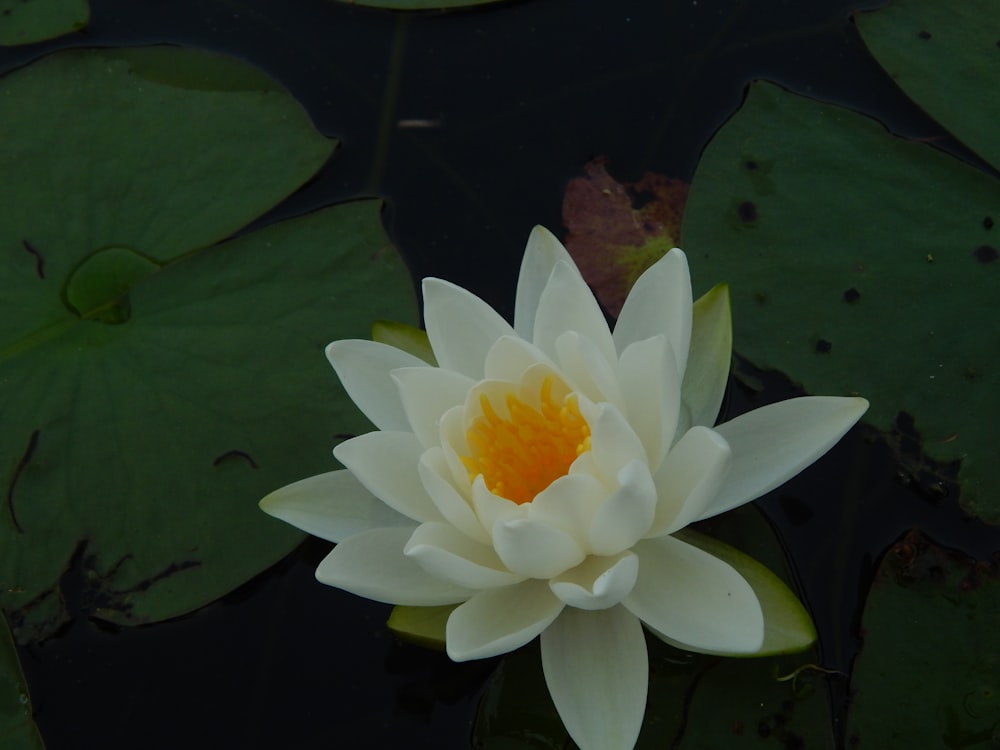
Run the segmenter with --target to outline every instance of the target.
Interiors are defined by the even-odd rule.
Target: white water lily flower
[[[748,502],[775,488],[826,452],[863,415],[868,403],[862,398],[805,397],[769,405],[712,428],[727,382],[731,342],[728,296],[723,286],[701,299],[694,339],[692,297],[686,257],[675,248],[637,279],[612,334],[599,306],[565,249],[548,231],[533,230],[520,271],[513,328],[478,296],[434,277],[423,281],[426,329],[437,367],[390,345],[364,340],[336,341],[326,351],[347,393],[378,429],[338,445],[333,454],[346,468],[279,489],[260,503],[266,512],[337,544],[315,572],[320,581],[371,599],[399,605],[459,604],[446,621],[446,652],[457,661],[495,656],[518,648],[540,635],[545,680],[571,738],[584,750],[632,748],[638,736],[645,708],[648,668],[642,623],[660,638],[687,650],[728,654],[760,653],[766,636],[761,600],[745,577],[721,558],[673,535],[689,524]]]

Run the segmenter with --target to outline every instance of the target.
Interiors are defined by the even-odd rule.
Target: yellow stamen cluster
[[[576,395],[570,395],[560,405],[552,400],[553,378],[548,376],[541,384],[539,404],[536,408],[512,393],[505,398],[509,419],[499,416],[484,393],[479,397],[483,415],[477,418],[467,432],[466,437],[472,455],[461,457],[472,481],[481,474],[487,486],[493,493],[519,504],[529,502],[556,479],[567,474],[571,464],[579,455],[590,449],[590,429],[580,412]]]

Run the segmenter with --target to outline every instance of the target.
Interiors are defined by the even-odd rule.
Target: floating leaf
[[[938,547],[917,532],[911,532],[885,554],[868,598],[862,623],[863,649],[855,663],[847,731],[851,748],[933,747],[987,750],[1000,744],[1000,641],[997,636],[1000,619],[1000,582],[995,563],[975,561]]]
[[[1000,522],[1000,475],[994,470],[1000,455],[990,415],[1000,411],[1000,372],[993,364],[1000,345],[1000,329],[988,321],[1000,274],[994,218],[1000,219],[1000,182],[930,146],[890,136],[878,123],[856,113],[789,94],[771,84],[754,83],[741,110],[719,131],[706,150],[694,178],[683,224],[684,245],[689,254],[696,288],[723,278],[730,282],[733,297],[734,347],[758,366],[783,370],[812,393],[863,394],[872,402],[866,419],[888,433],[902,411],[912,415],[924,439],[923,450],[938,462],[960,461],[961,501],[967,510],[991,522]]]
[[[257,499],[279,485],[329,468],[334,433],[367,429],[349,399],[329,397],[338,388],[321,350],[332,339],[363,335],[373,317],[413,318],[413,296],[408,274],[381,229],[378,200],[344,204],[213,246],[301,185],[323,164],[331,149],[296,102],[260,73],[232,60],[181,49],[57,53],[0,81],[0,156],[8,183],[19,187],[0,203],[0,283],[8,292],[0,300],[0,453],[5,459],[6,506],[0,514],[0,602],[23,640],[48,636],[67,616],[58,581],[69,565],[82,569],[84,611],[115,623],[134,624],[176,616],[213,600],[281,558],[301,537],[258,511]]]
[[[565,245],[601,303],[613,317],[618,315],[629,290],[644,270],[677,244],[681,216],[688,189],[687,183],[647,172],[637,183],[619,183],[607,173],[605,159],[595,159],[584,166],[585,176],[573,179],[567,187],[563,202],[563,222],[569,231]]]
[[[993,0],[964,0],[960,3],[943,3],[936,0],[895,0],[879,11],[856,14],[855,20],[862,37],[872,54],[903,91],[954,135],[996,168],[1000,169],[1000,81],[1000,5]]]
[[[30,699],[11,633],[4,617],[0,612],[0,746],[7,750],[44,750],[44,744],[33,719]]]
[[[8,46],[29,44],[57,37],[77,31],[85,27],[89,20],[89,6],[87,0],[4,0],[0,0],[0,46]]]

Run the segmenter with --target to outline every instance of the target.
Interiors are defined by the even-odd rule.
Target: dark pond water
[[[764,77],[796,91],[870,113],[903,134],[920,134],[927,124],[867,55],[848,18],[856,4],[836,0],[708,0],[599,2],[532,0],[465,12],[398,15],[318,0],[178,0],[173,2],[94,0],[91,28],[68,41],[0,52],[0,65],[9,68],[60,46],[97,46],[170,42],[228,52],[260,66],[292,91],[323,132],[342,138],[342,146],[318,179],[271,214],[274,219],[363,194],[385,196],[387,228],[416,276],[440,275],[469,287],[509,314],[517,266],[530,226],[541,222],[560,234],[564,185],[594,156],[605,155],[615,176],[632,181],[648,170],[688,180],[709,137],[738,106],[746,83]],[[451,664],[444,656],[397,643],[382,626],[389,608],[316,584],[312,571],[329,546],[312,540],[281,564],[212,606],[178,621],[132,630],[103,630],[82,616],[59,636],[22,652],[40,727],[50,749],[403,747],[468,748],[477,699],[493,663]],[[820,629],[825,664],[843,671],[856,651],[860,602],[880,552],[914,524],[934,526],[937,540],[976,553],[988,551],[985,533],[916,481],[904,487],[892,454],[860,429],[815,467],[760,503],[784,540]],[[761,394],[732,387],[729,415],[790,395],[794,388],[778,376],[767,375]],[[399,128],[401,119],[432,120],[433,127]],[[845,495],[855,500],[850,513],[842,512]],[[66,590],[78,591],[70,570]]]

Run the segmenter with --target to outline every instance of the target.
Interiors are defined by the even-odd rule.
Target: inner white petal
[[[467,394],[474,384],[472,379],[455,371],[438,368],[424,367],[420,368],[401,368],[392,371],[391,376],[398,386],[400,398],[412,429],[424,447],[439,445],[440,435],[439,422],[444,413],[452,407],[463,404]]]
[[[570,606],[587,610],[605,609],[619,603],[633,588],[637,579],[639,567],[639,558],[628,550],[617,555],[606,557],[592,555],[579,565],[550,580],[550,588],[562,602]]]
[[[506,567],[516,573],[531,578],[548,579],[582,562],[586,556],[580,544],[567,532],[536,520],[525,518],[497,522],[493,527],[493,539],[494,547]]]
[[[596,345],[576,331],[566,331],[557,337],[555,344],[561,370],[572,384],[594,402],[608,401],[621,409],[625,409],[625,401],[619,382],[617,370],[617,360],[609,362]]]
[[[414,559],[430,574],[443,580],[471,589],[481,589],[510,585],[524,579],[506,569],[491,546],[474,541],[449,524],[443,523],[424,523],[415,530],[404,548],[404,554]]]

